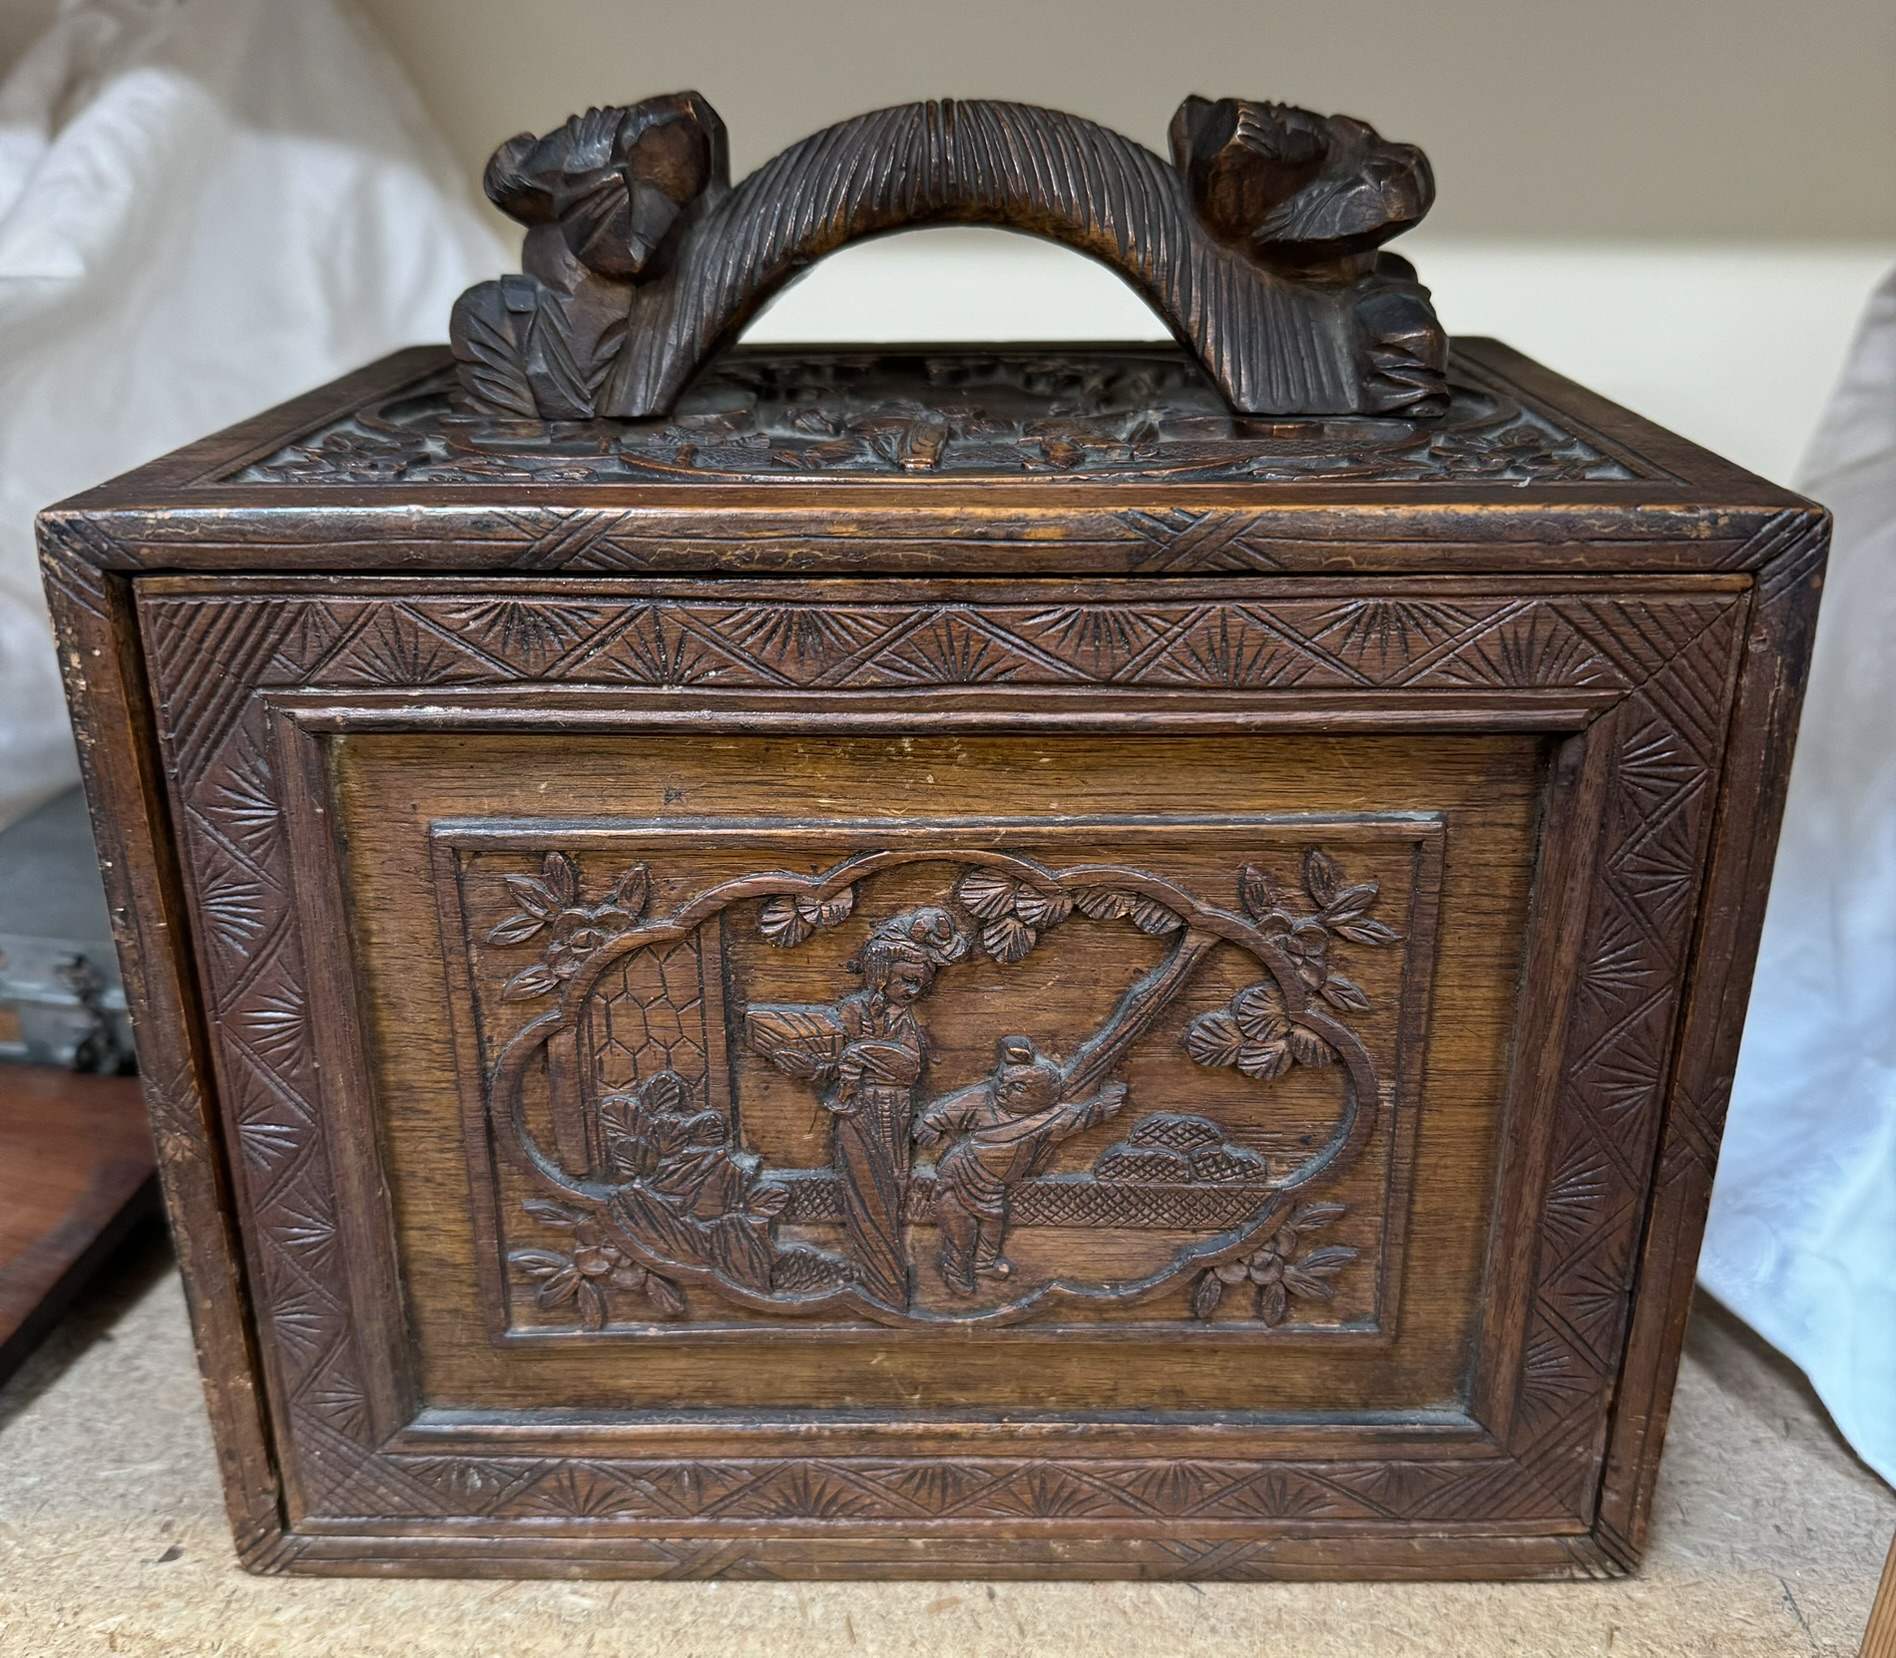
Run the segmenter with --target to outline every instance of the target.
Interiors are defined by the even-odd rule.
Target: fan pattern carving
[[[768,1572],[741,1532],[794,1520],[1026,1519],[1081,1531],[1102,1521],[1503,1521],[1583,1527],[1590,1513],[1621,1348],[1675,1022],[1680,957],[1690,933],[1747,595],[1726,590],[1476,598],[1415,582],[1374,599],[1254,597],[1113,602],[956,599],[821,604],[800,599],[562,597],[505,586],[400,599],[304,591],[149,596],[141,606],[212,1006],[218,1075],[256,1222],[256,1303],[297,1478],[311,1513],[365,1518],[423,1515],[622,1523],[659,1540],[627,1547],[655,1575]],[[1122,1462],[1099,1458],[787,1458],[701,1462],[387,1453],[372,1436],[358,1332],[339,1265],[336,1185],[323,1140],[282,788],[265,702],[272,689],[443,693],[525,683],[838,692],[960,686],[1237,690],[1586,692],[1611,705],[1592,729],[1612,755],[1582,983],[1569,1015],[1521,1381],[1504,1453],[1422,1463]],[[1205,1551],[1167,1546],[1141,1570],[1242,1577],[1268,1568],[1268,1551],[1207,1543]],[[684,1542],[732,1526],[738,1540]]]

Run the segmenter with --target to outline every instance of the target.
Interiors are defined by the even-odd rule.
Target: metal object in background
[[[135,1069],[131,1033],[88,816],[81,791],[76,788],[54,798],[0,834],[0,1059],[106,1074],[131,1074]]]

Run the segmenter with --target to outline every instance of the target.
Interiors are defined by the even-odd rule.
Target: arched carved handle
[[[1265,103],[1187,99],[1172,124],[1173,163],[1093,122],[1033,106],[985,101],[913,103],[836,124],[791,147],[732,189],[721,120],[696,93],[577,116],[554,135],[515,138],[497,152],[485,178],[489,197],[528,227],[522,275],[476,286],[456,305],[452,335],[467,405],[475,412],[540,419],[643,418],[667,413],[686,384],[783,286],[824,255],[852,241],[913,226],[950,223],[995,225],[1055,239],[1103,261],[1144,296],[1241,414],[1436,413],[1444,403],[1445,337],[1407,262],[1374,250],[1427,212],[1434,190],[1426,159],[1412,146],[1388,143],[1363,123]]]

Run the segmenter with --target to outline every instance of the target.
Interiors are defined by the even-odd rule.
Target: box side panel
[[[99,572],[95,544],[72,545],[54,528],[41,529],[42,565],[128,1000],[165,1201],[185,1281],[216,1448],[239,1557],[250,1566],[274,1560],[284,1541],[279,1486],[261,1388],[244,1264],[193,973],[188,915],[181,892],[130,581]]]

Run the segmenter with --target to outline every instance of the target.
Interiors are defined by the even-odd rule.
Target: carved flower
[[[1271,1328],[1285,1322],[1291,1297],[1328,1303],[1335,1297],[1334,1275],[1358,1256],[1354,1248],[1334,1245],[1305,1250],[1304,1236],[1331,1223],[1345,1212],[1344,1204],[1320,1203],[1303,1206],[1272,1234],[1268,1244],[1253,1252],[1204,1271],[1195,1286],[1191,1303],[1194,1317],[1209,1321],[1231,1287],[1254,1286],[1256,1318]]]
[[[520,909],[491,928],[486,941],[493,945],[515,945],[548,931],[541,961],[512,976],[502,991],[504,1000],[519,1000],[547,994],[569,979],[592,953],[635,927],[649,900],[649,867],[637,863],[622,874],[602,902],[588,906],[581,901],[580,873],[576,862],[564,852],[552,851],[544,855],[541,878],[510,874],[505,881]]]
[[[1366,1011],[1370,1002],[1357,986],[1333,972],[1329,964],[1330,943],[1335,939],[1381,948],[1399,942],[1400,934],[1368,913],[1381,896],[1377,882],[1348,883],[1338,862],[1318,846],[1307,847],[1302,864],[1303,890],[1316,913],[1302,912],[1296,893],[1254,865],[1246,865],[1239,875],[1239,902],[1267,936],[1276,937],[1285,953],[1292,958],[1301,981],[1336,1006],[1354,1011]]]
[[[1299,979],[1312,990],[1321,991],[1329,977],[1328,954],[1330,940],[1328,931],[1319,923],[1300,920],[1283,938],[1283,949],[1295,960]]]
[[[570,979],[586,957],[629,928],[630,922],[582,909],[570,909],[561,913],[545,951],[546,963],[560,980]]]
[[[1364,1012],[1372,1006],[1365,991],[1330,965],[1331,946],[1336,938],[1373,946],[1392,945],[1400,935],[1367,913],[1380,896],[1377,882],[1346,883],[1341,866],[1320,848],[1312,846],[1304,855],[1302,896],[1255,864],[1243,866],[1238,883],[1240,903],[1281,955],[1273,959],[1277,977],[1249,985],[1236,994],[1225,1009],[1202,1015],[1189,1024],[1182,1042],[1194,1060],[1208,1067],[1233,1067],[1258,1080],[1277,1080],[1295,1065],[1326,1066],[1337,1057],[1328,1039],[1302,1016],[1307,994],[1343,1011]],[[1304,896],[1316,907],[1313,914],[1301,908]]]
[[[579,1212],[551,1201],[527,1200],[523,1206],[545,1224],[572,1231],[574,1244],[570,1255],[545,1249],[525,1249],[511,1252],[508,1260],[537,1281],[534,1303],[545,1312],[570,1304],[576,1307],[583,1329],[602,1330],[609,1314],[608,1290],[618,1290],[643,1297],[660,1317],[675,1317],[686,1309],[683,1295],[673,1282],[640,1266],[611,1242],[602,1227]]]

